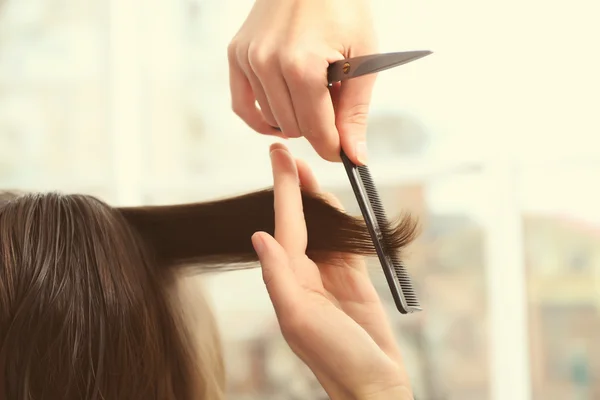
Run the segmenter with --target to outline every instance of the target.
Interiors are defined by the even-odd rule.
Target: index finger
[[[274,184],[275,232],[275,238],[288,254],[291,257],[304,255],[307,247],[307,231],[304,216],[302,199],[300,190],[298,173],[295,161],[285,146],[281,144],[277,143],[271,146],[270,151],[273,172]]]

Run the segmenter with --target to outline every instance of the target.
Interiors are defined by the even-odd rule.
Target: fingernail
[[[291,154],[286,148],[282,148],[277,146],[271,149],[270,152],[271,163],[273,168],[273,172],[275,175],[275,165],[276,161],[274,159],[275,153],[282,153],[283,157],[285,157],[287,161],[280,160],[278,164],[281,168],[282,166],[281,161],[289,164],[283,168],[288,169],[286,168],[292,169],[295,176],[295,179],[299,186],[300,183],[299,176],[296,161]]]
[[[255,250],[259,257],[260,257],[263,251],[264,247],[264,242],[258,233],[255,233],[251,238],[253,246]]]
[[[357,159],[361,164],[366,165],[367,163],[367,151],[366,142],[362,141],[361,141],[356,144],[356,155]]]
[[[273,160],[273,157],[275,153],[279,151],[284,151],[280,148],[274,148],[276,149],[271,149],[269,153],[271,160]]]

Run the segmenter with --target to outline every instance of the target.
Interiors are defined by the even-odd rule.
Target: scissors
[[[364,75],[378,72],[408,63],[426,56],[432,53],[431,51],[408,51],[404,52],[382,53],[349,58],[335,62],[329,65],[327,74],[328,82],[328,86],[331,87],[333,83],[342,81]]]

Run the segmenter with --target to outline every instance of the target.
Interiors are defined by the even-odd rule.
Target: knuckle
[[[284,54],[280,57],[280,62],[281,68],[283,72],[287,79],[294,81],[304,81],[308,74],[308,71],[306,59],[301,53],[297,52],[292,53]]]
[[[243,119],[245,117],[246,113],[246,108],[244,104],[242,102],[235,98],[233,98],[231,104],[231,108],[234,113],[235,114],[239,117]]]
[[[258,43],[252,43],[248,49],[248,61],[253,70],[258,74],[264,72],[268,71],[273,59],[273,52],[269,45]]]
[[[227,52],[228,60],[230,63],[235,60],[236,60],[237,56],[238,43],[234,38],[229,44],[227,48]]]
[[[365,103],[360,103],[354,105],[345,111],[342,117],[345,124],[358,125],[364,126],[367,125],[369,114],[369,104]]]

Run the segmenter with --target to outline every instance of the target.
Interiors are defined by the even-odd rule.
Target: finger
[[[366,131],[369,107],[371,100],[373,87],[375,82],[375,75],[371,74],[342,82],[340,89],[338,103],[336,118],[336,125],[340,134],[341,146],[351,161],[358,165],[363,165],[367,163]]]
[[[281,131],[286,138],[297,138],[302,136],[301,132],[299,128],[289,90],[285,84],[283,79],[275,74],[269,78],[261,80],[266,87],[265,90],[270,103],[274,105],[271,109]]]
[[[275,232],[275,238],[285,250],[290,257],[304,256],[307,244],[307,231],[305,222],[297,168],[294,160],[291,155],[283,144],[272,144],[270,152],[273,172],[274,184]]]
[[[281,133],[272,127],[266,120],[261,111],[256,107],[255,100],[255,96],[251,86],[245,74],[236,64],[230,64],[229,75],[232,106],[233,111],[237,115],[251,128],[257,132],[264,134],[276,136],[281,136]]]
[[[299,287],[292,270],[289,268],[289,260],[285,251],[275,239],[268,234],[263,232],[257,232],[252,237],[252,243],[260,261],[263,279],[267,289],[269,296],[278,315],[293,308],[299,295]]]
[[[269,46],[257,44],[258,45],[251,46],[248,52],[248,60],[253,72],[258,79],[267,99],[272,114],[278,126],[286,137],[291,138],[301,137],[290,94],[273,52],[269,50]]]
[[[275,128],[278,127],[278,123],[273,114],[266,95],[259,80],[256,76],[252,70],[250,66],[246,60],[246,64],[240,62],[241,67],[245,74],[249,82],[252,89],[254,95],[259,105],[264,118],[269,125]]]
[[[284,62],[282,68],[286,83],[292,96],[292,102],[300,132],[306,138],[321,157],[329,161],[340,161],[340,137],[335,122],[335,115],[332,100],[327,85],[326,71],[329,64],[325,59],[314,57],[312,61],[307,57],[295,56]]]
[[[320,187],[316,178],[314,174],[308,165],[305,161],[300,159],[296,159],[296,164],[298,172],[300,185],[302,188],[310,192],[316,193],[320,193]]]

